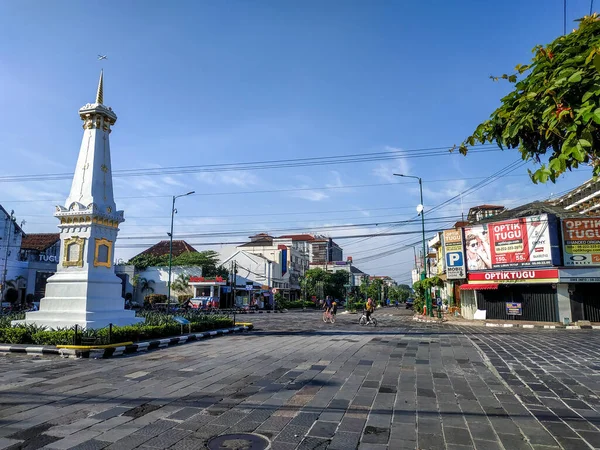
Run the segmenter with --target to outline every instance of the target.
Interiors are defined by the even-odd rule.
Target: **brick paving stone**
[[[460,428],[448,426],[448,427],[444,426],[443,429],[445,442],[448,444],[452,444],[465,445],[472,446],[471,436],[467,428]]]
[[[71,447],[71,450],[100,450],[111,445],[111,442],[100,441],[98,440],[93,439],[88,441],[87,441],[77,445],[73,447]]]
[[[170,447],[175,450],[206,450],[207,448],[204,440],[188,438],[185,438]]]
[[[331,438],[334,434],[339,424],[340,423],[334,422],[327,422],[319,420],[319,421],[315,422],[309,432],[309,436],[325,438]]]
[[[11,439],[0,437],[0,449],[13,448],[18,448],[19,444],[20,444],[24,441],[21,440]]]
[[[270,450],[296,450],[297,446],[297,445],[293,443],[277,442],[272,442],[270,448]]]
[[[287,425],[277,436],[274,442],[279,442],[294,443],[299,444],[305,437],[308,432],[309,428],[305,427],[292,425]]]
[[[180,430],[172,429],[163,433],[144,443],[144,447],[150,447],[162,449],[170,447],[191,434],[191,432],[186,430]]]
[[[346,432],[341,431],[335,434],[331,442],[328,447],[328,450],[352,450],[356,449],[359,443],[360,439],[360,433]]]
[[[326,450],[328,446],[331,441],[328,439],[319,438],[309,436],[304,439],[297,448],[297,450]]]

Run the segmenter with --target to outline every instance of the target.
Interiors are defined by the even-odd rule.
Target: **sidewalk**
[[[557,322],[544,322],[520,320],[503,320],[497,319],[475,320],[467,320],[460,316],[456,316],[449,314],[443,314],[443,318],[438,320],[437,316],[432,318],[421,315],[415,315],[413,318],[414,321],[428,323],[439,323],[464,326],[504,327],[506,328],[515,327],[533,329],[531,328],[546,329],[600,329],[600,323],[593,323],[585,321],[579,324],[564,325]]]

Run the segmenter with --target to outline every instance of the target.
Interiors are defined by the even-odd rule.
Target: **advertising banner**
[[[522,303],[518,302],[518,303],[511,302],[511,303],[507,302],[505,306],[506,308],[506,314],[515,316],[517,315],[521,316],[522,314]]]
[[[546,214],[497,222],[465,228],[465,243],[467,266],[470,271],[485,270],[512,267],[519,267],[552,265],[553,259],[549,218]]]
[[[463,245],[463,237],[461,229],[452,229],[443,231],[444,252],[446,263],[446,271],[447,279],[462,279],[466,278],[466,272]]]
[[[572,219],[562,219],[563,246],[564,266],[593,266],[600,265],[600,219],[591,219],[576,218]]]
[[[553,283],[558,282],[559,277],[559,273],[558,269],[517,269],[515,270],[509,270],[493,271],[470,273],[468,275],[469,284],[482,284],[497,283],[502,284],[525,283]]]

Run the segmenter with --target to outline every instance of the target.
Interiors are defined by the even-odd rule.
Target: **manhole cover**
[[[208,441],[207,445],[209,450],[265,450],[270,446],[269,441],[264,437],[259,435],[243,433],[241,434],[231,434],[218,436]]]

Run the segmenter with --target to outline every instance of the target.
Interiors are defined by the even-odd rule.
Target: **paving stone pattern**
[[[317,311],[252,317],[258,331],[110,360],[74,360],[11,354],[0,356],[0,448],[21,449],[205,449],[209,438],[228,433],[256,432],[271,440],[271,450],[326,449],[338,450],[397,449],[534,449],[539,450],[600,448],[600,357],[597,353],[600,335],[594,331],[505,329],[414,323],[408,311],[389,309],[377,312],[380,327],[360,327],[353,315],[339,315],[336,324],[323,324]]]

